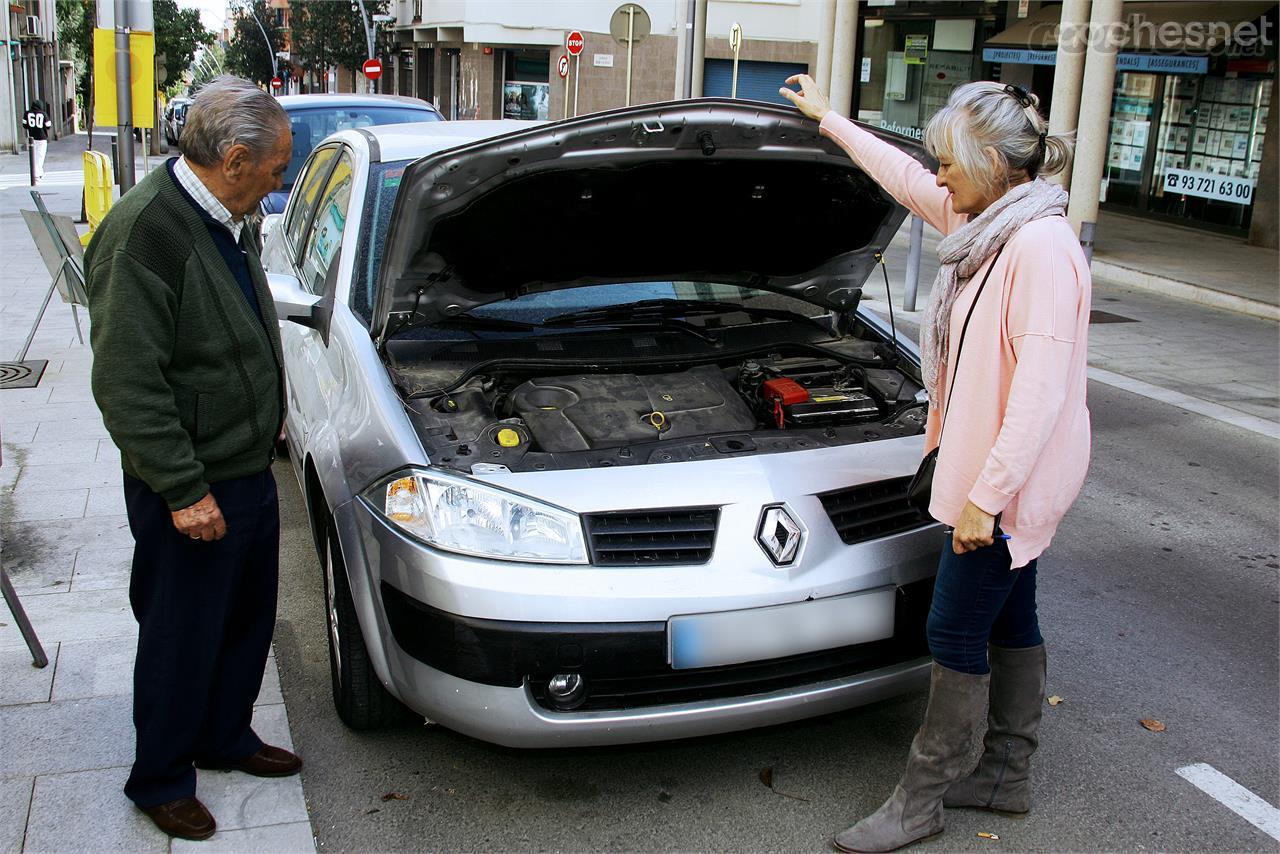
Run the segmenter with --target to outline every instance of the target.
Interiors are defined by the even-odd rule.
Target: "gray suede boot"
[[[1031,757],[1038,745],[1038,729],[1042,718],[1046,675],[1046,648],[1042,645],[1021,649],[990,647],[989,656],[991,667],[990,706],[983,754],[976,769],[968,776],[950,787],[943,798],[946,807],[972,807],[1014,813],[1027,813],[1031,806],[1029,770]]]
[[[874,813],[835,837],[834,844],[839,850],[849,852],[888,852],[939,833],[944,829],[942,797],[948,786],[963,774],[963,767],[987,703],[990,676],[964,674],[933,663],[930,694],[923,723],[913,741],[904,773],[889,800]]]

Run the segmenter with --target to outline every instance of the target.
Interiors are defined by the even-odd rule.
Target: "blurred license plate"
[[[671,617],[668,624],[669,660],[674,669],[698,668],[766,660],[890,638],[894,631],[895,594],[893,587],[880,590],[756,609]]]

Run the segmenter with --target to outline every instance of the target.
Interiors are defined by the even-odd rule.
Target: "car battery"
[[[843,424],[878,418],[881,412],[874,399],[861,390],[839,390],[831,388],[810,388],[808,401],[783,406],[784,417],[787,423],[797,427],[804,427],[834,424]]]

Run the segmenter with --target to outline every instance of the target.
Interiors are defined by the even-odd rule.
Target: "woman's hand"
[[[980,509],[970,501],[966,504],[954,529],[952,537],[953,552],[958,555],[973,551],[980,547],[992,545],[994,540],[995,517]]]
[[[820,122],[831,109],[829,102],[826,96],[820,89],[812,77],[806,74],[799,74],[788,78],[785,83],[789,86],[799,84],[802,90],[798,93],[789,88],[780,88],[780,94],[787,98],[807,117]]]

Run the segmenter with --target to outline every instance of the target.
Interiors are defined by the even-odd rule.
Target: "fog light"
[[[582,705],[586,697],[586,682],[580,674],[576,673],[556,674],[549,680],[547,688],[550,701],[558,710],[570,710]]]

